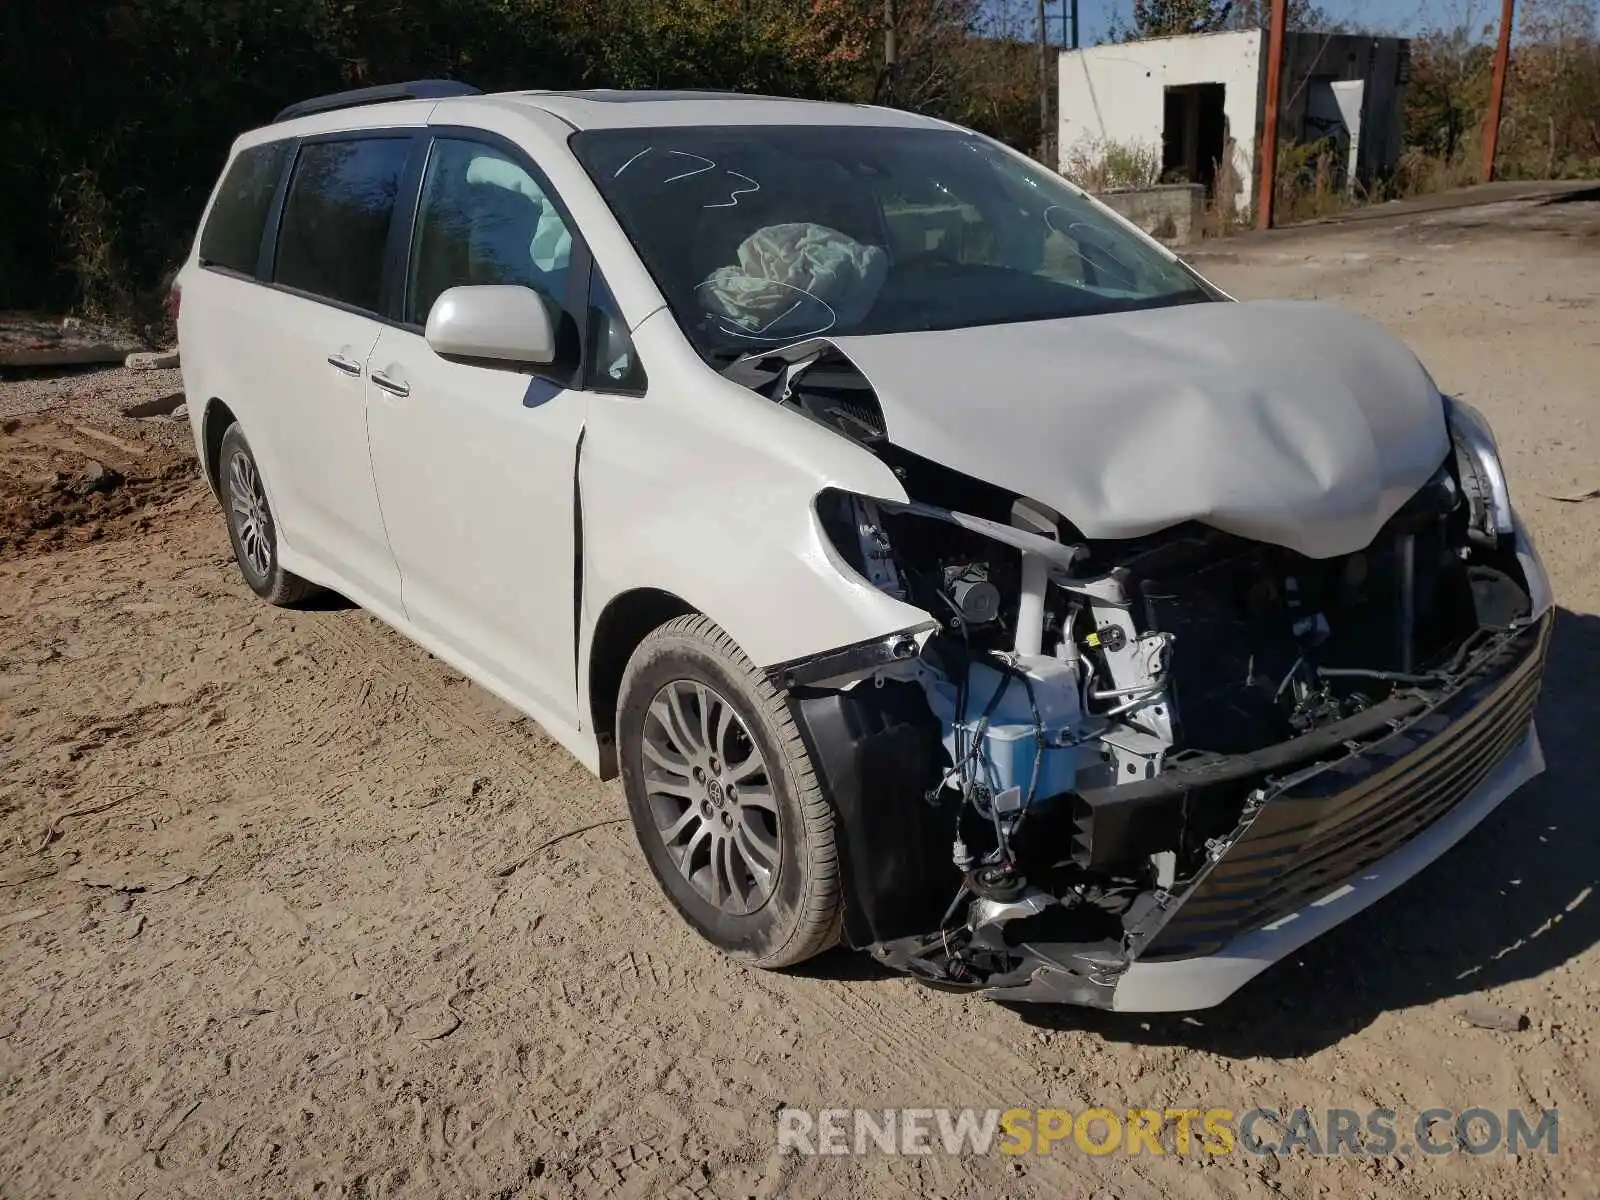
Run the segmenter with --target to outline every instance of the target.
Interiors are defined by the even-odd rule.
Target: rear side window
[[[265,223],[288,149],[288,143],[279,142],[250,147],[238,153],[227,170],[200,239],[199,258],[202,265],[217,266],[254,276],[256,269]]]
[[[412,140],[392,137],[316,142],[301,147],[290,184],[278,237],[275,282],[366,310],[379,310],[385,249],[400,181]]]

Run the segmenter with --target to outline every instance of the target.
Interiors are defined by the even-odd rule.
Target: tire
[[[633,825],[653,874],[680,915],[707,940],[731,956],[767,969],[803,962],[838,943],[843,899],[833,816],[786,701],[719,627],[702,615],[689,615],[670,621],[647,636],[632,656],[623,677],[617,717],[619,767]]]
[[[219,496],[222,502],[234,555],[243,579],[258,596],[272,604],[280,606],[292,605],[320,591],[319,587],[283,569],[279,561],[276,527],[261,479],[261,473],[240,425],[236,422],[225,431],[221,442],[217,468]]]

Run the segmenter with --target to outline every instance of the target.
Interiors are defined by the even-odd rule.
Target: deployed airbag
[[[761,227],[751,234],[737,248],[738,263],[717,268],[697,289],[706,309],[727,319],[735,333],[775,342],[857,324],[871,307],[887,275],[887,256],[880,247],[863,244],[827,226],[811,223],[788,223]]]

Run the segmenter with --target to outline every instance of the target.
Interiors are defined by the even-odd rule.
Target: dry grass
[[[1335,215],[1370,205],[1453,190],[1480,182],[1479,152],[1474,138],[1471,145],[1464,144],[1449,160],[1413,147],[1405,150],[1391,175],[1369,187],[1346,180],[1336,151],[1326,143],[1288,144],[1280,148],[1276,174],[1275,224],[1290,224]],[[1218,162],[1213,198],[1208,201],[1203,235],[1208,238],[1227,236],[1250,227],[1250,213],[1237,211],[1233,200],[1241,186],[1231,163]]]
[[[1069,152],[1063,173],[1076,184],[1093,193],[1142,189],[1157,186],[1161,176],[1161,153],[1159,148],[1141,143],[1121,143],[1107,139],[1096,139],[1079,143]]]
[[[1244,216],[1236,207],[1236,199],[1242,184],[1229,140],[1229,150],[1216,162],[1212,195],[1208,198],[1201,236],[1208,238],[1227,236],[1244,226]]]

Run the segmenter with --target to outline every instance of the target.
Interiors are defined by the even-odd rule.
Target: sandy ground
[[[1497,424],[1516,499],[1540,539],[1563,608],[1540,718],[1551,769],[1419,880],[1273,970],[1214,1012],[1145,1019],[1072,1010],[1022,1011],[926,991],[842,950],[792,974],[755,973],[725,961],[669,915],[635,846],[617,787],[598,785],[534,727],[362,612],[336,603],[286,612],[257,603],[234,571],[216,502],[180,464],[160,420],[122,427],[114,395],[156,385],[114,373],[0,384],[6,517],[0,571],[0,1196],[941,1196],[1593,1196],[1600,1193],[1600,901],[1599,897],[1600,502],[1551,499],[1600,487],[1600,212],[1583,202],[1538,208],[1515,204],[1226,244],[1201,264],[1236,294],[1332,297],[1382,320]],[[1561,1154],[1370,1161],[1204,1155],[802,1159],[774,1152],[774,1113],[783,1105],[1157,1107],[1559,1107]],[[149,448],[106,463],[127,476],[114,511],[67,513],[55,537],[37,525],[28,488],[72,495],[90,454],[119,454],[82,425]],[[1528,1017],[1520,1033],[1468,1027],[1458,1016],[1475,999]]]

